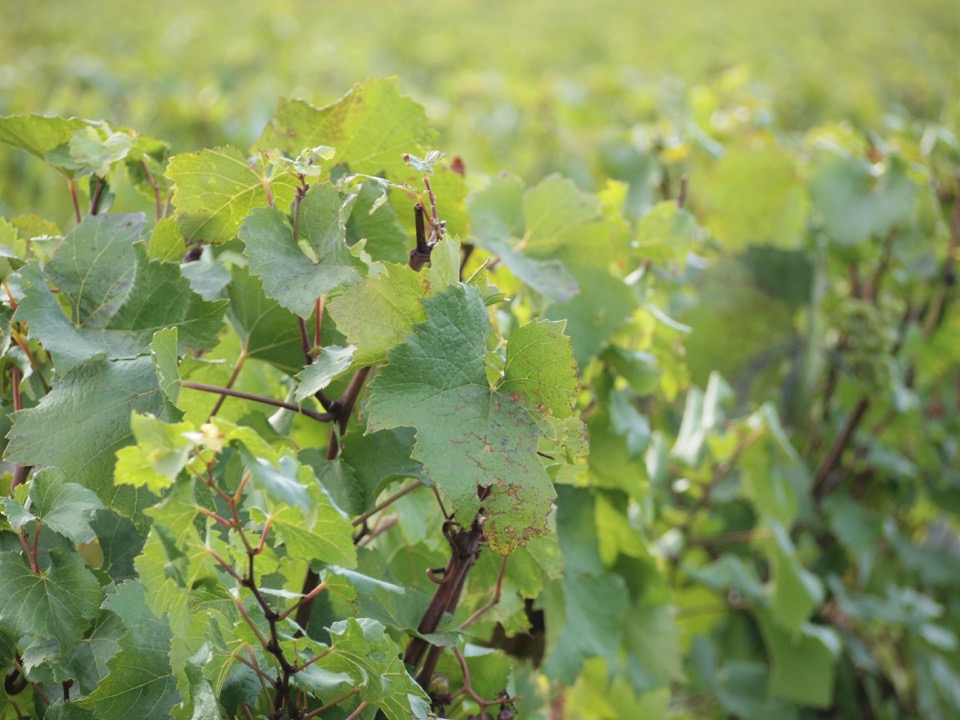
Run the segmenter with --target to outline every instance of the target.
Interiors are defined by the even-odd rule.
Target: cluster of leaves
[[[955,258],[960,239],[959,149],[946,128],[908,125],[881,141],[833,125],[781,140],[757,119],[706,131],[696,124],[622,137],[604,151],[612,177],[594,194],[556,175],[528,187],[515,176],[479,177],[436,153],[423,109],[384,80],[367,82],[326,108],[285,100],[248,155],[230,146],[174,155],[163,142],[102,123],[23,115],[0,119],[0,140],[38,156],[63,176],[75,221],[67,232],[33,215],[0,220],[5,478],[0,523],[0,659],[6,676],[1,717],[388,717],[810,717],[827,708],[837,717],[950,717],[960,710],[956,612],[960,494],[957,449]],[[148,215],[108,212],[120,185],[139,190]],[[705,114],[744,118],[719,96],[703,99]]]

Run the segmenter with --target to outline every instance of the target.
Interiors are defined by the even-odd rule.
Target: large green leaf
[[[47,159],[48,153],[69,142],[73,132],[90,125],[89,121],[76,118],[65,118],[35,115],[13,115],[0,118],[0,141],[24,150],[43,160]]]
[[[386,264],[384,273],[366,278],[361,284],[348,288],[328,304],[329,313],[350,344],[356,347],[355,362],[359,365],[366,365],[383,360],[386,356],[386,351],[397,345],[416,323],[424,320],[424,312],[420,300],[429,293],[428,274],[415,272],[405,265]]]
[[[626,585],[622,577],[603,568],[597,539],[593,497],[586,490],[558,485],[557,529],[565,566],[562,582],[550,584],[545,593],[545,612],[550,630],[544,672],[566,684],[574,682],[585,660],[592,657],[604,657],[610,669],[618,666],[623,630],[621,625],[629,602]]]
[[[906,224],[915,210],[917,188],[908,175],[906,164],[897,158],[892,159],[885,173],[876,178],[867,160],[841,155],[828,155],[820,161],[811,180],[811,191],[815,205],[822,215],[828,236],[840,246],[858,245],[871,237],[883,236],[898,224]]]
[[[837,662],[841,649],[841,640],[836,630],[823,625],[804,624],[797,633],[788,632],[762,616],[760,624],[765,642],[772,658],[772,671],[769,688],[771,693],[778,697],[819,708],[829,708],[833,700]]]
[[[67,537],[75,543],[89,542],[95,534],[91,526],[94,514],[104,506],[99,499],[91,490],[72,482],[67,482],[61,473],[51,470],[37,472],[31,483],[30,489],[31,511],[44,526]]]
[[[492,390],[486,378],[485,363],[489,322],[482,298],[474,288],[457,284],[441,294],[424,300],[427,318],[402,344],[388,353],[389,363],[371,384],[371,398],[367,405],[368,431],[411,426],[418,431],[413,457],[421,462],[428,476],[453,500],[460,521],[469,523],[480,504],[477,487],[491,488],[485,502],[485,532],[493,549],[505,554],[546,532],[546,517],[555,494],[536,451],[540,435],[536,418],[542,413],[538,408],[525,406],[511,394]],[[567,368],[572,367],[567,351],[544,335],[535,342],[544,344],[541,361],[566,357]],[[523,342],[521,350],[536,357],[540,351]]]
[[[225,301],[208,302],[194,292],[175,264],[147,260],[146,249],[137,241],[143,226],[142,216],[89,216],[66,237],[42,273],[35,264],[22,271],[27,289],[15,317],[29,324],[32,332],[56,358],[60,371],[65,372],[80,362],[101,356],[112,359],[129,358],[148,352],[154,333],[162,329],[177,327],[180,350],[208,349],[216,343],[226,305]],[[50,290],[44,276],[56,285],[62,296],[59,300]],[[64,314],[61,303],[68,308],[69,316]]]
[[[97,613],[102,596],[99,584],[80,554],[53,549],[50,553],[50,567],[35,575],[21,552],[0,552],[0,595],[4,600],[0,607],[0,628],[19,637],[29,635],[59,640],[62,648],[69,648],[79,641]]]
[[[710,212],[707,216],[706,226],[730,249],[737,250],[751,243],[771,243],[784,247],[794,247],[801,243],[806,227],[809,199],[792,157],[778,150],[770,149],[744,150],[736,149],[725,153],[705,182],[706,199]]]
[[[150,356],[133,359],[116,361],[96,360],[77,366],[35,407],[14,414],[14,424],[8,436],[7,456],[10,461],[33,466],[59,468],[71,481],[93,490],[105,503],[119,502],[130,511],[131,493],[119,493],[112,483],[116,451],[133,440],[130,422],[131,411],[135,411],[169,419],[171,411],[160,387],[156,369]]]
[[[332,184],[324,183],[312,186],[301,202],[297,235],[286,214],[273,207],[258,209],[245,221],[239,233],[246,246],[246,253],[250,259],[250,271],[262,280],[265,293],[305,319],[312,314],[317,298],[337,288],[358,283],[365,263],[352,255],[346,245],[345,225],[342,216],[340,194]]]
[[[286,173],[274,177],[269,174],[269,165],[262,161],[252,164],[235,148],[225,147],[177,155],[172,158],[165,174],[174,184],[173,203],[183,236],[189,242],[203,242],[211,244],[222,244],[235,237],[242,223],[254,208],[272,206],[288,208],[296,190],[296,178]]]
[[[317,108],[301,100],[281,100],[277,112],[257,142],[256,147],[263,150],[279,149],[295,158],[303,149],[323,145],[336,149],[331,165],[346,164],[351,172],[385,176],[398,183],[417,174],[403,162],[402,153],[415,153],[432,141],[433,135],[428,128],[425,110],[422,106],[400,94],[397,79],[371,80],[357,85],[347,94],[331,105]]]
[[[289,373],[294,373],[302,367],[305,361],[297,316],[266,295],[259,277],[251,274],[246,267],[235,267],[232,272],[232,280],[227,290],[230,302],[228,316],[241,339],[244,351],[249,357],[266,361]]]
[[[108,663],[109,673],[91,694],[77,704],[93,711],[97,717],[112,718],[119,720],[158,720],[169,717],[170,710],[180,699],[168,654],[170,650],[171,632],[168,624],[151,613],[147,604],[145,589],[139,582],[128,580],[121,585],[107,598],[106,607],[119,615],[128,631],[119,642],[119,651]]]
[[[423,691],[409,675],[400,657],[399,650],[379,622],[364,618],[337,622],[329,629],[332,640],[331,651],[316,664],[324,670],[348,675],[360,689],[360,697],[366,702],[381,709],[389,720],[406,720],[411,717],[411,702],[425,698]]]
[[[470,202],[474,234],[480,246],[497,255],[515,275],[553,303],[547,313],[550,318],[565,319],[577,362],[582,366],[600,351],[613,334],[625,325],[636,304],[632,290],[611,276],[610,266],[624,266],[629,252],[627,227],[603,216],[600,202],[597,197],[581,191],[570,181],[554,175],[525,191],[518,180],[508,177],[494,180],[484,189],[472,196]]]

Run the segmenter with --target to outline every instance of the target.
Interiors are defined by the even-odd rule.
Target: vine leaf
[[[150,720],[170,717],[171,708],[180,701],[176,679],[171,669],[169,656],[172,634],[166,622],[158,619],[152,614],[147,603],[145,587],[137,581],[127,580],[107,597],[105,607],[120,616],[128,631],[119,642],[119,651],[108,663],[109,673],[89,696],[79,701],[78,705],[90,710],[98,717],[107,717],[119,720]]]
[[[411,707],[414,702],[427,699],[424,692],[407,672],[401,659],[399,649],[379,622],[367,618],[335,622],[329,629],[332,642],[330,653],[317,662],[318,667],[329,672],[348,674],[359,688],[362,700],[380,708],[389,720],[405,720],[411,716]]]
[[[225,147],[181,154],[172,157],[165,174],[174,184],[173,202],[184,239],[188,242],[204,242],[210,244],[222,244],[234,238],[242,223],[254,208],[276,205],[285,208],[292,202],[296,189],[296,178],[288,173],[270,177],[268,164],[261,161],[251,166],[237,148]]]
[[[509,176],[493,180],[487,187],[471,196],[469,204],[473,221],[473,233],[480,247],[499,256],[505,266],[521,280],[553,303],[546,314],[555,319],[565,318],[577,362],[582,366],[601,350],[612,335],[624,326],[636,303],[629,287],[611,277],[610,266],[620,263],[627,254],[628,231],[622,222],[607,219],[597,198],[581,191],[569,180],[554,175],[526,191],[518,179]]]
[[[573,683],[587,658],[604,656],[608,667],[616,667],[619,661],[624,616],[628,608],[629,598],[623,576],[604,569],[598,545],[594,497],[584,489],[560,484],[557,506],[557,530],[565,567],[562,583],[562,601],[557,595],[548,594],[545,609],[547,621],[560,627],[548,649],[543,671],[564,683]],[[598,596],[604,599],[602,603],[597,602]]]
[[[331,183],[323,183],[312,186],[301,201],[298,234],[296,238],[288,216],[274,207],[257,209],[244,222],[238,234],[246,246],[246,254],[250,259],[250,271],[262,280],[265,293],[283,306],[304,318],[310,317],[318,297],[342,286],[357,284],[361,279],[364,262],[352,254],[346,245],[346,229],[342,215],[340,194]]]
[[[37,265],[29,265],[21,272],[27,287],[14,319],[29,323],[32,334],[55,356],[59,369],[65,372],[79,363],[100,356],[112,359],[129,358],[148,352],[154,333],[166,328],[177,327],[179,350],[210,349],[216,342],[226,305],[225,301],[206,301],[192,290],[174,263],[149,262],[144,246],[138,242],[143,226],[142,215],[116,215],[112,216],[89,216],[66,237],[41,272]],[[47,284],[46,279],[56,286],[69,312],[69,318]]]
[[[232,278],[227,290],[230,302],[228,316],[242,341],[244,351],[248,357],[264,360],[289,373],[295,373],[302,367],[304,358],[297,316],[265,295],[261,280],[246,267],[233,267]]]
[[[571,417],[573,413],[571,401],[578,389],[577,368],[572,356],[569,338],[562,334],[566,324],[562,321],[534,321],[519,328],[510,335],[504,370],[503,381],[499,388],[501,392],[520,396],[524,404],[561,419]]]
[[[93,360],[74,367],[37,406],[13,414],[14,424],[8,435],[7,460],[25,465],[59,468],[68,479],[95,492],[105,502],[126,516],[138,510],[140,500],[132,488],[114,488],[113,481],[116,451],[133,442],[130,420],[132,410],[168,419],[173,412],[160,388],[157,371],[151,357],[145,356],[129,360]]]
[[[90,571],[81,555],[54,548],[50,553],[50,567],[40,574],[33,573],[25,557],[19,552],[0,552],[0,596],[5,600],[0,606],[0,629],[18,637],[30,635],[59,640],[63,648],[71,647],[79,641],[98,612],[102,596],[98,581]]]
[[[351,367],[356,348],[352,346],[343,347],[335,346],[326,346],[312,364],[306,367],[296,377],[301,381],[295,393],[295,401],[299,403],[326,387],[335,379],[346,372]]]
[[[414,101],[400,94],[397,78],[374,80],[358,85],[333,104],[320,108],[315,107],[301,100],[281,100],[275,115],[254,147],[264,150],[279,149],[293,158],[305,148],[321,145],[337,148],[330,165],[347,164],[351,172],[386,176],[397,183],[416,174],[402,160],[402,153],[414,151],[432,143],[433,134],[429,129],[424,108]]]
[[[876,180],[868,160],[838,155],[829,155],[819,163],[810,181],[813,203],[822,215],[827,233],[834,242],[841,246],[856,246],[871,237],[883,236],[895,225],[909,225],[911,216],[915,210],[918,189],[909,175],[906,163],[894,157],[886,172]]]
[[[347,289],[337,297],[331,300],[327,307],[339,330],[345,335],[348,342],[356,347],[355,362],[359,365],[367,365],[384,360],[387,350],[397,345],[416,323],[424,319],[424,312],[420,301],[429,291],[426,273],[417,273],[408,267],[394,264],[385,264],[385,272],[375,276],[371,275],[360,284]]]
[[[417,434],[413,457],[422,463],[427,476],[452,499],[460,523],[469,523],[480,506],[477,487],[491,488],[484,504],[486,518],[484,530],[492,549],[504,555],[547,532],[547,518],[555,493],[536,451],[542,434],[536,419],[544,414],[540,407],[523,405],[538,384],[518,376],[512,380],[513,393],[493,390],[487,381],[485,366],[489,321],[482,297],[474,288],[458,284],[423,302],[427,317],[402,344],[388,352],[389,363],[371,384],[367,432],[400,427],[415,427]],[[519,355],[573,367],[568,346],[565,352],[544,334],[539,341],[528,342],[536,329],[521,344]]]
[[[0,499],[6,510],[8,519],[15,530],[19,530],[27,521],[38,520],[47,528],[65,536],[75,543],[89,542],[95,535],[91,526],[95,513],[104,506],[99,498],[90,490],[78,484],[66,482],[62,473],[52,469],[45,469],[38,472],[31,480],[29,494],[29,506],[16,508],[21,512],[11,513],[12,506],[18,503],[11,498]]]
[[[421,300],[429,295],[440,292],[459,280],[460,244],[456,239],[445,238],[432,250],[430,268],[424,272],[415,272],[406,265],[385,263],[380,274],[371,274],[360,284],[346,289],[329,303],[327,307],[339,330],[356,349],[353,366],[364,366],[385,360],[387,350],[398,345],[415,324],[425,319]]]
[[[69,142],[74,132],[91,125],[89,121],[77,118],[64,118],[35,115],[15,115],[0,118],[0,141],[25,151],[47,162],[53,167],[63,171],[56,161],[48,158],[48,154]],[[70,175],[74,173],[64,173]]]
[[[126,485],[145,486],[152,492],[160,493],[171,485],[185,465],[196,444],[187,434],[195,430],[194,426],[188,422],[168,424],[150,416],[133,411],[131,415],[131,428],[137,443],[120,449],[117,453],[116,482]]]

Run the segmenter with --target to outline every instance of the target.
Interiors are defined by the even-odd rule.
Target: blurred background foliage
[[[508,169],[531,181],[558,170],[588,188],[629,161],[617,140],[650,121],[705,121],[732,96],[738,99],[737,113],[721,121],[732,126],[758,114],[785,131],[843,118],[857,128],[880,128],[888,113],[930,119],[957,118],[960,86],[955,60],[960,14],[949,0],[850,0],[842,4],[824,0],[796,3],[743,0],[727,3],[681,0],[671,3],[597,1],[587,4],[534,0],[508,3],[459,0],[364,3],[235,2],[228,11],[213,2],[121,3],[110,0],[92,6],[4,2],[0,27],[0,113],[38,112],[109,120],[167,140],[176,151],[227,144],[248,148],[275,110],[277,97],[301,97],[323,105],[366,77],[399,75],[402,89],[426,105],[432,126],[440,130],[440,147],[463,156],[468,168],[491,172]],[[1,149],[0,196],[6,212],[34,204],[38,182],[23,158]]]

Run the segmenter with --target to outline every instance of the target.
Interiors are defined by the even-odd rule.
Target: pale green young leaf
[[[176,406],[179,400],[180,384],[178,365],[178,332],[176,326],[158,331],[154,334],[150,344],[150,353],[156,365],[159,384],[164,395],[171,404]]]
[[[324,183],[313,186],[302,200],[297,237],[288,217],[276,208],[261,208],[250,214],[238,232],[246,247],[245,253],[250,259],[250,271],[261,279],[266,294],[275,299],[283,306],[307,319],[314,310],[317,298],[340,287],[353,285],[360,281],[364,264],[348,250],[345,240],[345,227],[341,214],[340,194],[332,184]]]
[[[253,209],[269,206],[288,208],[295,192],[295,178],[287,173],[274,178],[269,176],[267,167],[262,162],[251,164],[236,148],[224,147],[176,155],[171,159],[165,174],[174,184],[173,203],[183,236],[188,243],[204,242],[210,244],[222,244],[235,237],[243,222]]]
[[[191,423],[166,423],[151,416],[134,411],[131,416],[131,427],[137,444],[120,449],[117,454],[116,483],[138,486],[146,485],[147,489],[158,494],[171,485],[186,464],[197,443],[187,435],[196,429]]]
[[[309,468],[300,466],[299,478],[309,496],[309,506],[300,508],[279,503],[271,513],[272,523],[282,538],[290,556],[306,561],[317,560],[346,567],[355,567],[357,563],[351,524],[334,505]]]
[[[14,115],[0,118],[0,141],[26,151],[42,160],[46,159],[47,154],[59,146],[69,142],[72,133],[89,125],[89,121],[76,118],[65,118],[36,115]]]
[[[611,336],[625,325],[637,304],[632,292],[623,282],[611,276],[611,266],[623,267],[629,254],[627,229],[624,224],[603,217],[598,197],[579,191],[571,181],[553,175],[524,192],[518,180],[506,178],[495,181],[471,198],[470,205],[478,245],[497,255],[515,275],[552,302],[546,317],[567,320],[566,332],[570,337],[577,362],[582,366],[603,349]]]
[[[104,123],[100,123],[99,128],[91,126],[78,129],[72,133],[69,142],[69,150],[71,159],[79,165],[87,167],[97,176],[103,178],[107,176],[114,164],[125,158],[130,152],[134,143],[133,137],[127,133],[110,131]]]
[[[536,259],[519,252],[505,240],[491,239],[484,242],[483,247],[502,261],[517,278],[549,300],[562,303],[571,301],[580,291],[579,283],[559,259]]]
[[[461,245],[458,238],[448,236],[443,239],[431,250],[430,265],[427,274],[432,294],[436,294],[443,291],[452,284],[456,284],[459,280]]]
[[[287,456],[280,457],[275,466],[263,457],[254,455],[245,439],[240,448],[240,455],[245,467],[251,472],[253,481],[265,490],[274,502],[289,504],[305,510],[309,509],[311,502],[308,489],[299,476],[301,467],[294,458]]]
[[[493,549],[504,554],[547,532],[546,519],[555,492],[536,453],[540,433],[530,411],[509,395],[493,392],[486,379],[485,364],[489,322],[483,300],[474,288],[456,284],[440,295],[424,300],[427,319],[403,343],[388,353],[389,363],[373,381],[368,406],[368,432],[399,427],[414,427],[418,433],[413,458],[421,462],[429,478],[451,498],[460,521],[469,522],[479,506],[477,487],[491,488],[485,502],[485,533]]]
[[[58,549],[50,551],[50,567],[38,575],[33,572],[21,552],[0,552],[0,596],[5,600],[0,606],[0,629],[17,636],[30,635],[59,640],[62,647],[70,647],[79,641],[97,613],[102,597],[100,585],[79,554]]]
[[[300,383],[295,393],[295,401],[299,403],[328,386],[333,380],[347,372],[351,366],[356,349],[352,346],[343,347],[333,346],[326,346],[310,365],[306,367],[296,376]]]
[[[795,247],[801,242],[806,228],[810,201],[793,158],[780,150],[772,149],[734,149],[724,154],[704,183],[704,193],[707,206],[707,227],[729,250],[740,250],[751,243],[770,242],[782,247]]]
[[[387,264],[385,272],[377,276],[369,276],[360,284],[346,289],[342,294],[330,301],[327,307],[339,330],[345,335],[348,342],[356,347],[355,361],[357,365],[367,365],[383,360],[386,356],[386,351],[400,343],[416,322],[422,322],[425,316],[420,300],[429,293],[425,274],[415,272],[407,266]]]
[[[687,254],[695,245],[699,239],[699,231],[695,218],[688,212],[679,207],[676,202],[664,201],[657,204],[641,218],[638,224],[633,244],[640,258],[671,267],[683,265]]]
[[[414,152],[431,143],[433,135],[428,126],[425,110],[421,105],[400,94],[397,78],[373,80],[359,84],[333,104],[318,109],[302,100],[281,100],[277,112],[257,142],[255,147],[266,150],[278,148],[293,158],[306,148],[322,145],[337,148],[330,165],[348,165],[350,172],[372,175],[383,175],[396,183],[417,175],[403,161],[403,153]]]

